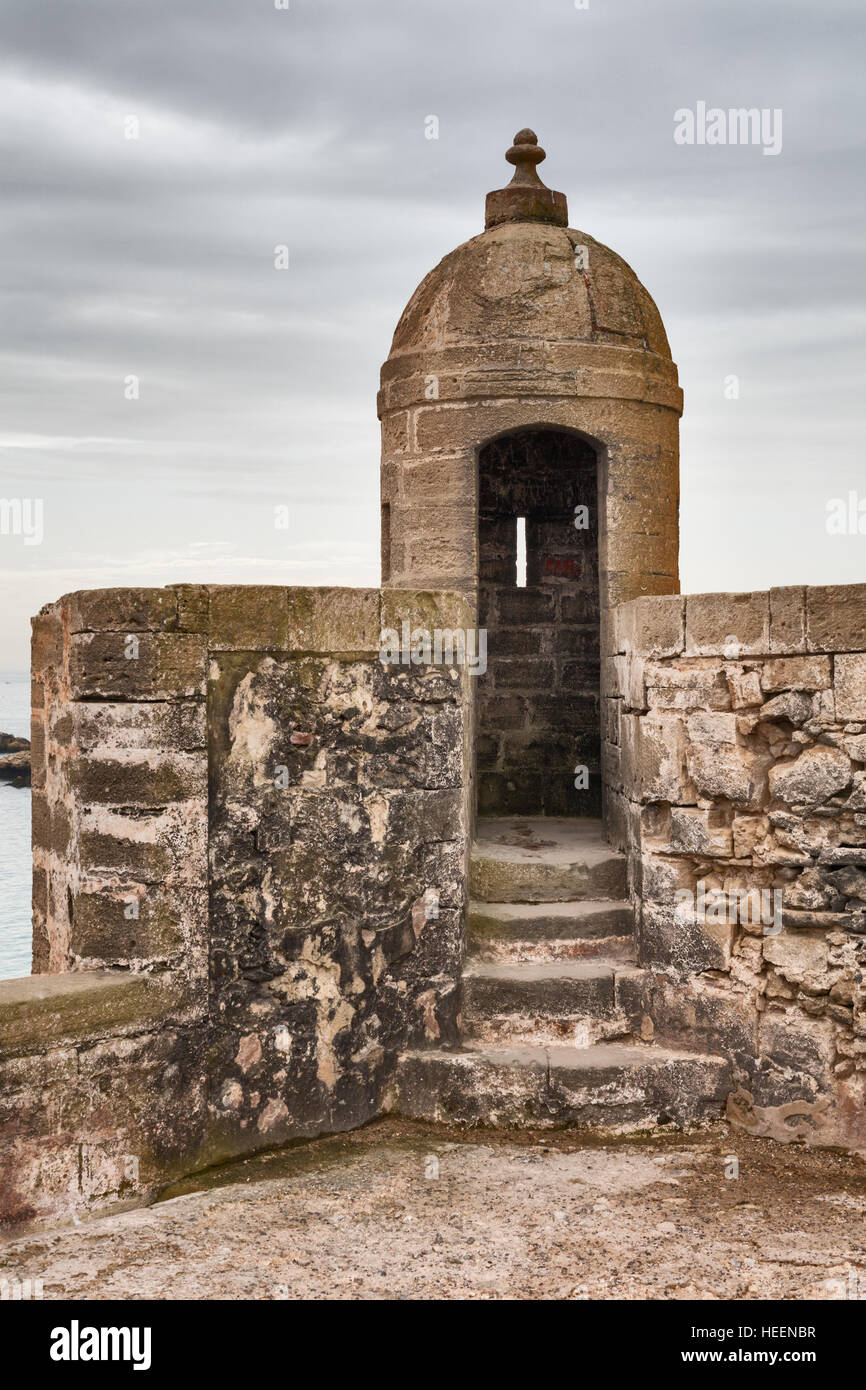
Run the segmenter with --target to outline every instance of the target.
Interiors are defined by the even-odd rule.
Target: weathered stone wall
[[[34,971],[54,973],[71,969],[160,970],[192,987],[205,980],[207,951],[207,593],[184,588],[159,590],[107,590],[74,594],[43,612],[32,624],[32,716]]]
[[[137,1201],[171,1177],[256,1148],[361,1123],[378,1112],[399,1050],[454,1040],[462,952],[471,729],[467,668],[383,665],[378,654],[382,627],[468,627],[467,605],[455,596],[338,589],[176,586],[74,594],[45,610],[34,623],[34,958],[36,977],[0,984],[0,1216],[7,1222],[69,1215],[117,1201]]]
[[[630,851],[633,887],[638,906],[638,957],[649,972],[644,995],[645,1031],[686,1046],[721,1052],[733,1059],[738,1087],[729,1104],[732,1119],[754,1132],[866,1150],[866,631],[866,585],[640,599],[619,607],[607,653],[604,761],[608,817],[615,841]],[[753,893],[748,906],[734,901],[734,893]]]

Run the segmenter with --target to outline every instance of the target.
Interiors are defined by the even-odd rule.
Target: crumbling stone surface
[[[376,663],[236,654],[213,659],[211,671],[212,792],[210,806],[212,1002],[227,1023],[218,1069],[231,1076],[232,1050],[259,1042],[254,1065],[237,1078],[243,1090],[224,1097],[216,1127],[235,1136],[240,1123],[278,1143],[304,1129],[344,1128],[376,1113],[396,1048],[456,1042],[457,984],[462,956],[466,830],[462,752],[463,688],[458,673],[429,668],[417,673]],[[268,1112],[262,1105],[268,1095],[280,1103]]]
[[[51,1235],[24,1236],[0,1247],[0,1276],[8,1280],[43,1279],[45,1299],[192,1299],[253,1300],[369,1299],[780,1300],[862,1300],[866,1179],[862,1161],[852,1156],[778,1145],[717,1123],[687,1136],[668,1130],[613,1141],[567,1130],[465,1130],[389,1118],[349,1133],[250,1158],[168,1189],[167,1198],[144,1210],[109,1215]],[[808,1323],[809,1311],[786,1320]]]
[[[607,726],[620,740],[604,751],[610,824],[616,843],[630,851],[632,886],[638,905],[638,960],[645,969],[645,1018],[657,1041],[732,1057],[736,1089],[728,1104],[733,1120],[761,1134],[866,1150],[866,990],[866,658],[866,585],[848,588],[774,590],[767,593],[639,599],[616,609],[607,656],[615,675],[610,698],[620,709]]]
[[[163,590],[121,590],[74,594],[45,609],[34,622],[34,978],[0,983],[0,1221],[44,1221],[141,1199],[171,1178],[240,1153],[362,1123],[379,1112],[397,1055],[405,1049],[454,1044],[464,929],[471,712],[467,667],[383,665],[378,651],[382,626],[468,627],[466,603],[448,594],[182,585]]]

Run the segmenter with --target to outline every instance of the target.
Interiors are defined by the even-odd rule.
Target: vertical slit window
[[[526,587],[527,581],[526,525],[526,517],[517,517],[516,524],[516,587]]]

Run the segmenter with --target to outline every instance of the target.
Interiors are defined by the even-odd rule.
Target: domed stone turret
[[[417,288],[399,321],[381,377],[379,411],[382,427],[382,583],[397,588],[458,588],[478,603],[479,623],[487,627],[491,654],[499,631],[516,622],[534,635],[501,639],[501,659],[521,647],[538,668],[523,674],[539,688],[571,693],[598,706],[598,642],[613,604],[642,595],[678,591],[678,425],[683,399],[661,318],[649,293],[623,259],[586,233],[568,228],[566,197],[542,184],[536,169],[545,156],[531,130],[522,130],[505,156],[517,169],[510,185],[487,195],[485,231],[447,255]],[[502,789],[516,785],[510,761],[504,760],[497,753]],[[493,656],[486,694],[505,691]],[[552,726],[538,722],[539,701],[535,701],[531,731],[545,736]],[[502,668],[502,680],[515,681],[520,673]],[[525,535],[526,575],[520,570]]]
[[[475,588],[478,574],[475,504],[477,453],[484,441],[511,429],[543,425],[576,430],[599,450],[605,503],[601,513],[602,547],[612,547],[605,567],[618,577],[609,587],[608,602],[677,588],[678,426],[682,397],[661,318],[651,297],[624,259],[585,233],[565,228],[566,200],[537,181],[539,190],[551,196],[548,206],[530,186],[513,183],[487,197],[488,230],[448,254],[417,288],[399,321],[382,377],[379,407],[383,438],[382,471],[384,582],[394,585]],[[523,146],[543,158],[531,131],[522,131],[508,155]]]
[[[487,196],[486,231],[447,255],[415,291],[396,328],[388,363],[400,354],[438,350],[447,345],[521,337],[540,337],[546,343],[588,342],[646,349],[669,361],[670,352],[659,312],[638,278],[623,259],[585,233],[568,230],[566,196],[545,188],[534,167],[545,157],[532,131],[520,131],[506,157],[520,162],[512,184]],[[676,372],[661,373],[676,386]],[[522,172],[521,163],[526,159],[532,174]]]
[[[583,232],[521,220],[498,224],[451,252],[430,272],[412,296],[397,326],[387,366],[404,354],[441,351],[444,347],[518,337],[543,340],[544,344],[587,343],[642,349],[663,358],[656,369],[661,384],[674,384],[672,404],[679,400],[666,334],[656,305],[628,264],[614,252]],[[565,360],[561,353],[544,364],[549,371],[561,370]]]

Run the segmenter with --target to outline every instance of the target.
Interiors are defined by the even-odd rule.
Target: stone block
[[[289,616],[288,589],[276,586],[210,586],[209,591],[209,630],[208,645],[210,650],[286,650],[289,646]]]
[[[784,761],[769,769],[768,779],[771,798],[789,805],[817,806],[845,789],[851,783],[852,771],[850,759],[843,751],[831,747],[819,746],[807,749],[794,761]]]
[[[204,807],[207,790],[207,763],[203,753],[174,753],[156,754],[143,750],[133,750],[122,755],[81,757],[72,763],[69,774],[70,786],[81,802],[98,804],[161,807],[173,802],[196,800]]]
[[[761,686],[766,693],[787,690],[801,690],[811,692],[828,689],[832,685],[830,662],[829,656],[808,655],[776,658],[765,662],[762,667],[760,675]]]
[[[760,723],[769,723],[784,721],[798,727],[810,720],[813,716],[813,700],[808,694],[800,690],[787,690],[767,701],[758,712],[758,718]]]
[[[463,503],[468,496],[472,495],[475,485],[475,460],[470,452],[458,457],[449,459],[447,468],[443,466],[443,461],[437,457],[406,460],[400,467],[399,474],[403,498],[423,506],[433,503]]]
[[[128,973],[81,972],[64,974],[31,976],[21,979],[0,981],[0,1058],[28,1051],[42,1051],[53,1045],[71,1041],[83,1041],[92,1036],[141,1024],[153,1018],[153,997],[147,977]]]
[[[489,657],[537,657],[541,655],[543,638],[541,629],[526,629],[515,628],[499,630],[495,635],[494,648],[489,653]],[[561,633],[554,634],[557,639],[557,646],[562,649],[579,647],[579,640],[567,641],[572,635],[572,630],[565,630]]]
[[[204,701],[179,702],[135,702],[75,703],[70,706],[71,716],[69,736],[80,753],[93,753],[98,750],[103,756],[113,751],[146,750],[154,754],[169,751],[189,752],[206,749],[206,722]]]
[[[709,712],[698,710],[689,714],[686,725],[690,744],[735,745],[737,741],[737,718],[734,713],[722,712]]]
[[[735,927],[726,923],[698,923],[690,916],[674,906],[645,902],[641,905],[637,939],[637,964],[646,967],[659,967],[683,977],[709,970],[725,970],[729,964]]]
[[[855,762],[866,763],[866,734],[860,734],[841,739],[842,747]]]
[[[176,630],[183,632],[191,632],[207,634],[209,625],[209,593],[207,585],[185,584],[171,585],[177,597],[177,615]]]
[[[169,889],[131,884],[127,889],[114,885],[92,891],[80,891],[73,896],[70,950],[74,958],[112,965],[125,965],[130,962],[165,963],[179,956],[191,936],[202,937],[206,920],[206,888]]]
[[[650,709],[690,710],[704,708],[711,710],[728,710],[732,704],[723,665],[697,661],[692,663],[679,662],[670,664],[647,662],[644,675],[647,692],[647,701]]]
[[[462,595],[449,591],[405,589],[386,589],[381,592],[381,629],[390,628],[402,634],[402,624],[407,621],[410,632],[417,627],[431,633],[437,630],[476,629],[477,623],[473,608]],[[378,653],[380,632],[376,631],[373,649]],[[351,591],[374,593],[378,591]],[[368,618],[372,622],[372,611]]]
[[[603,783],[606,789],[619,792],[623,788],[622,771],[622,751],[620,747],[604,740],[601,744],[601,767]]]
[[[31,798],[31,833],[33,847],[55,854],[61,859],[66,856],[72,837],[72,820],[71,807],[66,800],[51,796],[41,790],[33,790]]]
[[[532,691],[550,690],[554,687],[555,677],[555,666],[551,660],[513,660],[497,661],[495,673],[496,686],[498,690],[513,689]]]
[[[59,605],[54,605],[43,609],[39,615],[31,620],[31,669],[35,677],[41,676],[50,671],[61,671],[64,660],[64,628]]]
[[[773,1012],[762,1014],[759,1031],[760,1058],[772,1066],[762,1082],[767,1092],[761,1099],[781,1106],[783,1119],[786,1110],[793,1112],[791,1119],[797,1119],[794,1104],[799,1094],[816,1102],[815,1111],[820,1138],[820,1112],[827,1102],[816,1093],[829,1079],[834,1053],[833,1025],[827,1020],[810,1019],[792,1012]],[[815,1119],[806,1114],[806,1128],[800,1134],[791,1123],[780,1125],[775,1137],[805,1137],[815,1129]]]
[[[852,787],[846,802],[846,810],[858,812],[866,812],[866,771],[855,771],[852,776]]]
[[[622,712],[622,703],[620,699],[607,697],[602,699],[602,738],[615,745],[620,745],[620,724]],[[866,757],[862,760],[866,762]]]
[[[621,726],[622,742],[622,780],[628,795],[639,800],[678,802],[687,799],[688,781],[685,771],[685,740],[682,720],[677,715],[643,716],[623,713]]]
[[[852,654],[838,655],[834,658],[835,694],[836,714],[839,721],[866,721],[866,654]]]
[[[139,883],[155,884],[163,882],[175,867],[172,854],[168,846],[150,841],[125,839],[93,830],[79,832],[78,842],[80,859],[88,872],[114,872]]]
[[[757,670],[744,671],[733,667],[727,671],[727,681],[730,694],[732,709],[738,710],[758,705],[762,702],[761,680]]]
[[[817,991],[828,991],[835,980],[838,972],[828,972],[829,947],[825,934],[800,931],[793,933],[783,931],[780,935],[764,937],[762,947],[764,960],[775,967],[789,983]]]
[[[484,721],[487,726],[504,732],[521,729],[526,726],[528,715],[528,708],[525,698],[519,695],[507,694],[495,695],[487,693],[484,699]]]
[[[382,419],[382,451],[384,455],[404,454],[410,449],[409,434],[409,415],[407,410],[393,412]]]
[[[34,790],[44,787],[46,771],[46,734],[45,719],[42,710],[35,710],[31,719],[30,744],[30,763],[31,785]]]
[[[204,797],[196,802],[170,803],[158,809],[152,808],[130,815],[128,806],[114,807],[102,804],[80,806],[77,820],[78,861],[85,872],[109,879],[113,876],[139,884],[195,883],[205,886],[207,881],[207,831]]]
[[[696,866],[687,859],[667,857],[645,849],[640,859],[640,878],[639,891],[645,904],[652,903],[673,908],[678,901],[677,894],[682,891],[694,893],[698,877]]]
[[[551,622],[555,620],[555,608],[556,594],[552,588],[515,588],[501,592],[499,598],[499,614],[501,622],[505,625],[522,625],[533,622]],[[566,621],[580,621],[569,616]]]
[[[754,815],[734,815],[732,823],[733,849],[733,857],[737,859],[750,859],[758,848],[765,841],[770,830],[770,821],[766,816]]]
[[[764,769],[760,760],[748,750],[731,744],[703,743],[699,745],[690,744],[687,761],[689,775],[699,795],[711,800],[724,799],[741,806],[755,806],[759,804],[764,780]]]
[[[635,652],[647,658],[659,659],[678,655],[683,651],[685,599],[679,593],[635,599],[620,605],[614,611],[614,637],[617,651],[622,653]]]
[[[733,852],[731,827],[719,822],[719,818],[706,809],[675,807],[671,807],[670,843],[672,851],[679,853],[729,858]]]
[[[805,590],[802,586],[771,588],[769,594],[770,632],[769,651],[773,653],[806,651],[806,625]]]
[[[332,587],[322,587],[301,591],[293,589],[288,590],[289,616],[289,641],[292,648],[302,651],[343,656],[365,655],[379,651],[381,627],[394,625],[385,621],[384,600],[381,613],[379,590]],[[443,606],[449,602],[446,596],[440,596],[439,601]],[[431,626],[425,622],[419,626]]]
[[[61,601],[67,613],[70,633],[128,632],[163,631],[177,627],[177,593],[171,588],[158,589],[138,588],[109,588],[80,591],[69,594]]]
[[[685,655],[690,656],[723,656],[730,660],[736,660],[742,656],[763,655],[769,651],[769,599],[767,593],[717,593],[686,597],[686,614]]]
[[[402,542],[392,541],[392,582],[395,587],[423,586],[431,589],[454,588],[469,591],[474,587],[478,568],[478,548],[472,525],[472,514],[467,510],[460,516],[455,518],[448,533],[432,529],[429,521],[417,516],[417,531],[408,532]],[[392,507],[392,518],[396,514]]]
[[[866,584],[809,587],[806,591],[807,640],[809,651],[842,652],[859,652],[866,648]]]
[[[643,658],[634,653],[632,653],[623,658],[623,668],[621,685],[624,708],[641,711],[645,710],[647,705],[647,697],[645,679],[645,666]]]
[[[625,657],[617,655],[612,657],[602,657],[600,664],[600,688],[603,696],[611,698],[622,698],[625,680]]]
[[[204,638],[194,634],[144,632],[140,634],[112,631],[76,634],[70,638],[69,651],[70,692],[72,700],[179,700],[203,697],[205,688],[206,649]]]

